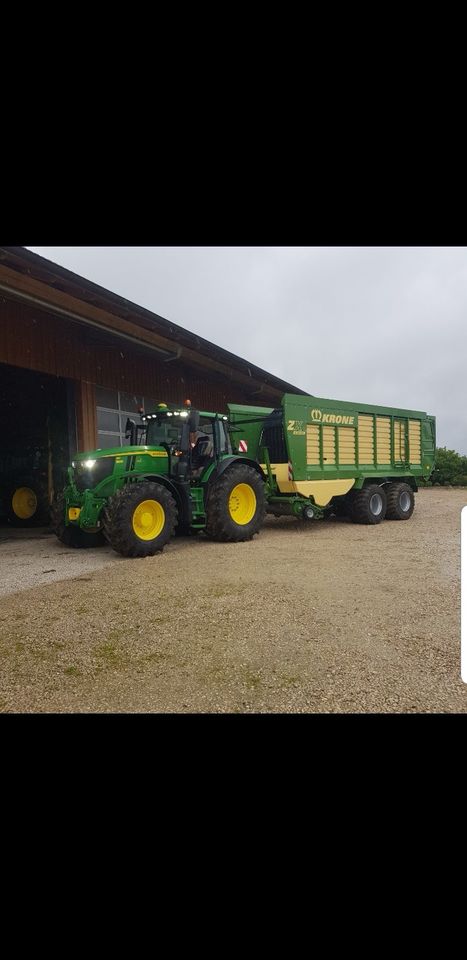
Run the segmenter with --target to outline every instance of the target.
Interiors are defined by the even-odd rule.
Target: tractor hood
[[[148,453],[148,454],[161,452],[160,454],[166,456],[166,452],[163,447],[139,445],[137,446],[129,446],[92,450],[76,454],[73,459],[73,464],[78,463],[88,462],[108,457],[116,457],[123,458],[131,455]]]
[[[87,490],[103,490],[110,481],[134,472],[134,476],[142,476],[167,475],[169,468],[169,454],[162,446],[155,446],[137,445],[89,451],[78,454],[72,462],[70,470],[70,480],[80,492]]]

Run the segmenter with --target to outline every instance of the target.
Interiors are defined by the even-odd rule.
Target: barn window
[[[138,408],[145,405],[143,396],[129,394],[100,387],[96,387],[97,420],[98,432],[98,447],[102,449],[111,447],[128,445],[129,441],[125,437],[125,429],[127,417],[139,421]],[[154,405],[152,401],[148,401],[150,406]]]

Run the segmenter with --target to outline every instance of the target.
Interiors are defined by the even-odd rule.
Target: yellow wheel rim
[[[145,541],[149,541],[157,538],[163,530],[165,523],[165,512],[163,507],[158,501],[152,500],[146,500],[137,505],[133,513],[132,522],[133,530],[138,538]]]
[[[255,514],[257,502],[255,492],[249,484],[244,483],[240,483],[233,488],[230,494],[228,506],[230,516],[238,525],[246,525],[252,520]]]
[[[30,519],[36,512],[38,503],[36,495],[32,489],[27,487],[19,487],[14,493],[12,500],[12,507],[13,511],[18,518],[24,520]]]

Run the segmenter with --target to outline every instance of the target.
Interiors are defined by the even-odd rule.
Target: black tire
[[[393,482],[386,487],[387,503],[386,519],[391,520],[409,520],[413,513],[415,504],[414,493],[412,489],[408,484],[401,482]]]
[[[334,500],[331,504],[329,508],[327,508],[329,517],[333,515],[339,519],[348,518],[350,513],[350,508],[349,503],[346,497],[339,497]]]
[[[51,511],[51,526],[53,531],[59,540],[66,546],[76,549],[96,548],[105,545],[105,539],[102,532],[98,531],[88,533],[78,527],[65,524],[65,500],[63,495],[59,495],[52,506]]]
[[[189,523],[185,522],[177,524],[174,531],[174,537],[180,537],[197,536],[201,531],[200,529],[196,529],[191,527]]]
[[[386,493],[383,487],[377,484],[370,484],[359,490],[353,492],[350,501],[350,517],[352,522],[362,524],[378,524],[386,517],[387,501]]]
[[[33,527],[39,525],[46,525],[49,521],[49,512],[47,496],[40,484],[31,478],[24,478],[9,487],[5,499],[7,517],[10,524],[16,527]]]
[[[205,533],[209,538],[218,541],[231,541],[236,542],[249,540],[260,530],[265,518],[266,508],[264,485],[262,478],[255,469],[245,464],[232,465],[214,483],[209,492],[206,508],[207,520]],[[234,489],[242,484],[246,489],[236,494]],[[237,512],[238,520],[234,518]]]
[[[104,530],[106,538],[115,551],[126,557],[148,557],[162,551],[173,534],[177,519],[177,509],[175,501],[170,492],[159,483],[145,481],[127,484],[109,499],[104,510]],[[139,512],[139,518],[136,512],[146,500],[153,505],[145,512]],[[155,535],[151,537],[151,516]],[[144,533],[146,527],[148,538],[146,539]]]
[[[184,536],[189,536],[192,531],[189,523],[182,521],[183,522],[178,522],[175,528],[174,533],[175,537]]]

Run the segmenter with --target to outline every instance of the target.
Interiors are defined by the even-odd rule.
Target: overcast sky
[[[239,355],[315,396],[425,410],[437,417],[437,443],[467,453],[467,248],[399,247],[31,247],[33,251],[149,309]]]

